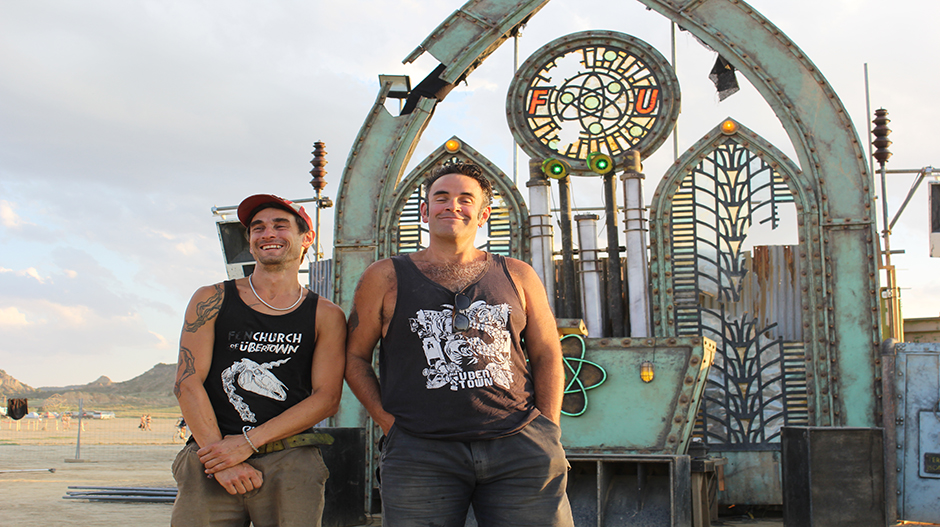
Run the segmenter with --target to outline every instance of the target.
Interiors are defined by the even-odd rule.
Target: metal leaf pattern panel
[[[677,335],[704,335],[717,343],[715,361],[710,372],[697,431],[711,447],[728,450],[761,450],[776,447],[783,425],[806,422],[806,383],[803,362],[800,311],[798,246],[747,247],[747,237],[753,226],[767,224],[774,230],[784,225],[781,207],[795,201],[781,174],[761,157],[731,137],[703,157],[682,182],[672,198],[670,249],[672,254],[672,281],[675,304],[675,329]]]

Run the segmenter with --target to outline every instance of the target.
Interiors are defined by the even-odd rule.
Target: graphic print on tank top
[[[511,388],[513,378],[511,356],[511,334],[506,330],[511,308],[509,304],[488,305],[483,299],[473,303],[464,312],[470,320],[470,330],[466,333],[453,331],[452,323],[454,306],[443,304],[444,310],[418,310],[415,318],[409,319],[411,330],[421,338],[428,365],[421,373],[427,378],[427,389],[436,389],[448,386],[453,391],[495,385],[507,390]]]
[[[244,399],[236,393],[236,387],[261,396],[278,401],[286,401],[289,388],[275,374],[274,369],[288,362],[292,358],[288,357],[281,360],[260,363],[248,358],[243,358],[225,369],[221,375],[222,387],[230,402],[244,422],[257,422],[256,416]],[[299,350],[302,334],[298,333],[287,334],[274,332],[247,332],[239,335],[237,331],[233,336],[237,341],[230,344],[230,348],[234,351],[266,353],[291,354]]]

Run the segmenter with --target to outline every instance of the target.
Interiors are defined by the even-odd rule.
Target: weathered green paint
[[[437,101],[432,99],[422,99],[412,114],[394,117],[389,114],[384,105],[389,86],[384,85],[350,152],[337,196],[334,240],[334,302],[350,314],[356,284],[367,267],[377,259],[380,236],[378,230],[380,208],[375,205],[387,202],[412,153]],[[369,423],[368,415],[345,383],[340,411],[333,420],[336,427],[364,427]]]
[[[410,63],[417,59],[425,50],[447,67],[439,78],[453,84],[468,75],[505,41],[519,25],[523,24],[546,4],[549,0],[470,0],[438,26],[403,62]]]
[[[606,382],[588,392],[589,410],[578,417],[561,416],[562,442],[567,452],[581,454],[609,453],[628,454],[684,454],[689,443],[708,372],[715,353],[715,343],[706,338],[691,337],[641,339],[585,339],[585,358],[603,368],[607,373]],[[641,364],[648,360],[654,365],[655,375],[652,382],[646,383],[640,379]]]

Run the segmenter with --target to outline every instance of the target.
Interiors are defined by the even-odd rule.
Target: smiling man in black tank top
[[[383,523],[387,527],[463,527],[470,505],[480,527],[572,526],[572,517],[565,493],[567,466],[560,440],[559,424],[564,375],[557,329],[544,288],[533,269],[523,262],[480,251],[474,245],[476,232],[489,218],[493,187],[476,165],[458,163],[441,166],[426,182],[427,201],[421,204],[422,220],[429,224],[428,248],[373,263],[359,280],[349,321],[346,379],[351,389],[386,435],[380,463]],[[380,382],[372,367],[373,348],[380,341]]]
[[[198,289],[189,304],[180,341],[180,352],[175,392],[192,437],[172,464],[179,491],[170,522],[174,527],[214,525],[294,526],[321,525],[325,482],[328,474],[318,447],[324,436],[313,433],[313,425],[338,411],[345,361],[345,315],[337,306],[300,286],[297,277],[303,257],[315,238],[305,209],[274,195],[256,195],[245,199],[238,208],[238,217],[248,230],[250,250],[257,263],[251,276]]]

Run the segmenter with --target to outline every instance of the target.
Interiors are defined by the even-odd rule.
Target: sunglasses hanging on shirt
[[[469,329],[470,325],[470,319],[463,311],[469,308],[471,303],[469,297],[462,293],[456,293],[454,300],[454,304],[452,326],[455,331],[465,331]]]

